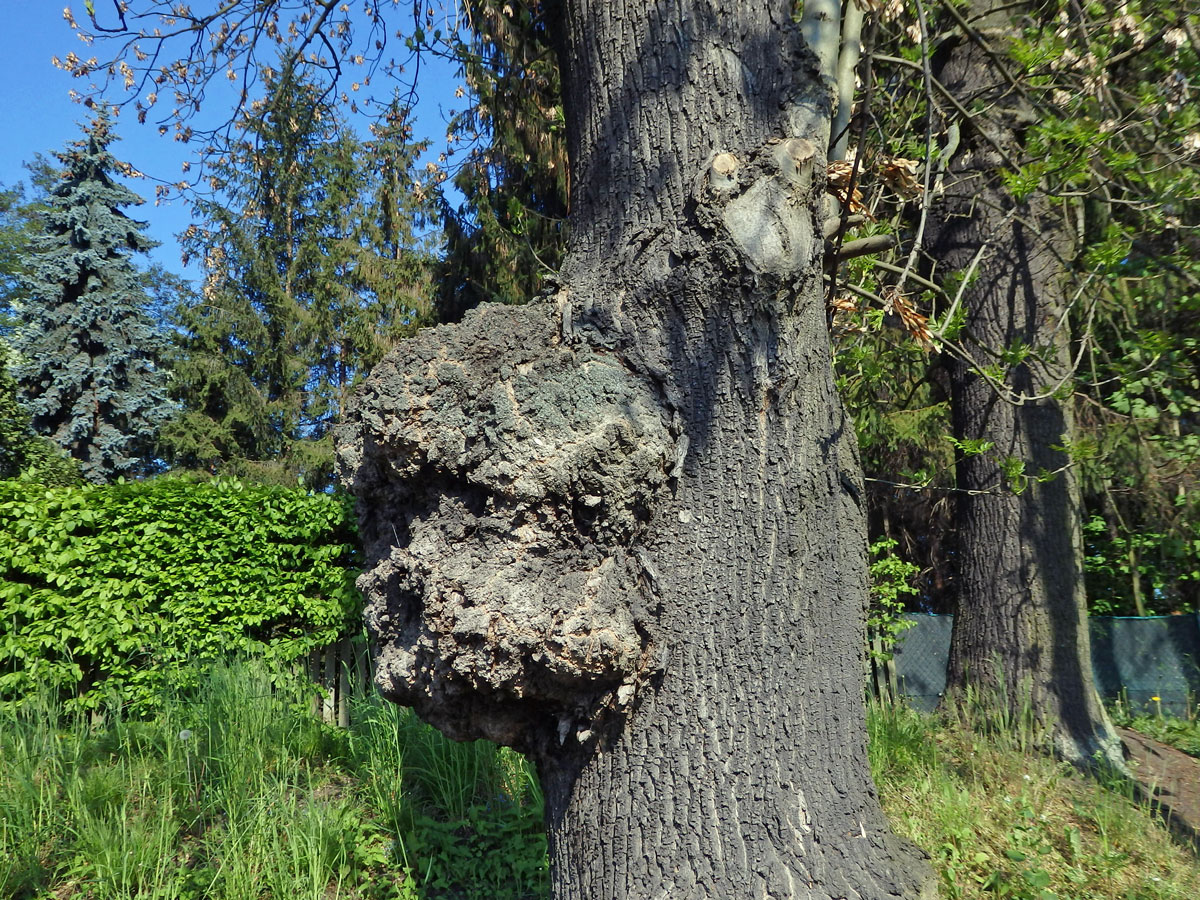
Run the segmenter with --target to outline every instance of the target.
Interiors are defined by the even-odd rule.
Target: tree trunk
[[[368,623],[379,642],[377,684],[454,737],[484,736],[516,746],[536,759],[546,798],[555,898],[896,898],[932,893],[931,872],[919,852],[893,836],[879,808],[866,760],[864,710],[865,529],[855,435],[834,391],[821,290],[821,199],[829,103],[785,1],[564,4],[558,17],[571,169],[571,244],[555,294],[525,308],[488,306],[402,346],[374,371],[342,431],[341,465],[358,497],[367,556]]]
[[[1071,352],[1065,289],[1073,238],[1061,211],[1039,190],[1020,200],[1004,185],[999,173],[1008,165],[1000,150],[1012,159],[1021,159],[1021,125],[1030,114],[1002,80],[989,55],[966,37],[942,52],[936,76],[967,108],[989,109],[963,128],[963,141],[944,194],[932,208],[925,247],[942,277],[971,275],[963,293],[965,358],[951,362],[951,403],[955,436],[961,441],[988,441],[992,448],[979,454],[967,450],[958,465],[958,601],[948,671],[948,698],[960,701],[967,696],[1011,720],[1027,715],[1050,731],[1055,752],[1075,765],[1090,766],[1100,758],[1122,768],[1122,749],[1094,689],[1083,577],[1082,506],[1078,480],[1066,450],[1073,434]],[[983,33],[998,47],[997,32]]]

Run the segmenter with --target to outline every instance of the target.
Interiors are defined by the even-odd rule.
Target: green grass
[[[982,727],[967,716],[956,720],[920,714],[907,707],[872,706],[869,717],[871,766],[885,809],[896,831],[929,852],[945,900],[1192,900],[1200,895],[1200,860],[1179,844],[1152,814],[1133,799],[1132,787],[1117,778],[1101,784],[1037,751],[1038,736],[1018,726],[1006,731]]]
[[[453,744],[408,712],[374,699],[359,702],[353,728],[345,731],[324,726],[310,714],[312,690],[293,677],[269,672],[261,662],[212,667],[193,695],[168,697],[153,720],[128,719],[111,710],[99,726],[45,698],[34,698],[18,710],[0,711],[0,898],[134,898],[217,900],[291,900],[538,897],[546,894],[546,850],[541,821],[541,797],[522,757],[485,743]]]
[[[312,689],[257,662],[213,667],[193,693],[167,697],[155,718],[140,720],[111,711],[99,722],[66,713],[54,701],[36,697],[19,710],[0,711],[0,900],[151,900],[336,900],[405,900],[543,898],[548,892],[540,791],[529,767],[519,755],[484,743],[454,744],[418,721],[410,712],[371,698],[358,701],[349,731],[324,726],[311,715]],[[904,707],[870,709],[870,760],[885,808],[898,832],[929,851],[945,900],[1191,900],[1200,895],[1200,865],[1118,781],[1099,785],[1037,753],[1039,738],[1019,722],[989,723],[924,716]]]
[[[1130,728],[1166,744],[1171,745],[1191,755],[1200,757],[1200,704],[1189,704],[1187,711],[1183,716],[1164,715],[1157,703],[1152,707],[1136,713],[1127,702],[1118,701],[1109,710],[1115,724]]]

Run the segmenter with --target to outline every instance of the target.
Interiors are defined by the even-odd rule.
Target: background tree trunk
[[[369,623],[381,644],[377,680],[385,691],[457,737],[483,735],[515,745],[536,758],[546,797],[555,898],[914,897],[932,892],[932,874],[919,851],[894,838],[879,808],[866,761],[864,707],[865,530],[855,436],[834,390],[821,289],[821,198],[829,104],[786,2],[618,2],[565,4],[558,22],[572,186],[569,252],[554,297],[526,308],[486,307],[397,351],[373,374],[343,434],[342,463],[359,498],[368,558]]]
[[[961,701],[965,696],[1006,717],[1026,716],[1051,729],[1055,753],[1076,765],[1089,766],[1100,756],[1112,766],[1123,767],[1121,748],[1093,685],[1084,585],[1080,488],[1067,451],[1074,432],[1072,412],[1073,369],[1065,287],[1074,241],[1061,209],[1037,190],[1020,200],[1005,186],[1000,174],[1010,159],[1021,159],[1021,126],[1031,113],[1001,77],[990,55],[968,38],[961,37],[938,58],[937,78],[968,108],[988,108],[970,123],[962,123],[963,141],[944,194],[932,208],[925,246],[942,279],[955,274],[964,277],[979,260],[961,299],[965,313],[964,344],[971,357],[951,362],[951,401],[955,435],[961,441],[989,441],[988,452],[963,455],[958,465],[958,553],[958,600],[948,672],[949,696]],[[1003,23],[977,20],[1000,31],[983,32],[998,46]]]

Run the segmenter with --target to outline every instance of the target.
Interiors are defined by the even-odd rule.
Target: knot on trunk
[[[728,150],[716,153],[698,179],[694,196],[700,224],[727,236],[744,263],[754,274],[790,278],[809,264],[817,244],[814,239],[813,199],[819,186],[815,177],[816,147],[804,138],[791,138],[780,141],[773,141],[741,158]]]
[[[340,476],[359,499],[359,516],[368,561],[359,583],[367,598],[366,621],[379,648],[375,680],[391,699],[410,705],[445,732],[460,739],[483,737],[524,749],[564,734],[562,722],[589,722],[605,706],[626,704],[649,651],[643,620],[654,580],[639,560],[637,546],[675,461],[675,444],[655,389],[615,355],[560,340],[560,313],[547,303],[519,307],[488,305],[468,315],[461,325],[428,329],[401,345],[378,365],[351,403],[338,436]]]

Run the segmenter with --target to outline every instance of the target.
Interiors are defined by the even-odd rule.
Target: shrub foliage
[[[0,484],[0,704],[20,700],[35,684],[53,685],[73,707],[96,708],[106,693],[135,706],[152,705],[162,686],[188,663],[237,651],[287,661],[335,640],[356,619],[361,600],[353,584],[356,547],[348,502],[341,497],[229,480],[200,481],[168,477],[147,482],[51,489],[14,480]]]

